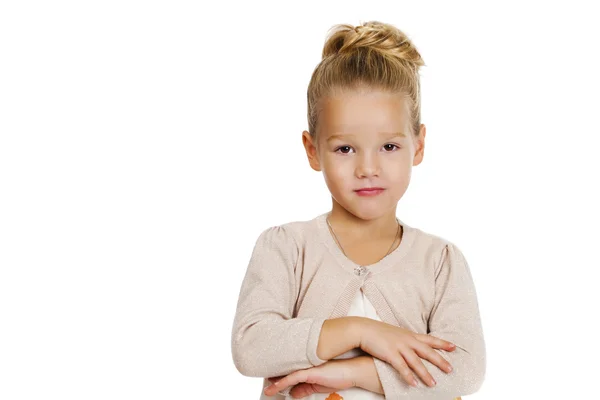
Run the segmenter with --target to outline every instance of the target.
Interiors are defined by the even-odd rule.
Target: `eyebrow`
[[[385,135],[385,139],[388,139],[396,137],[406,137],[406,135],[402,132],[396,132],[390,133],[384,132],[380,132],[380,135],[383,136]],[[349,137],[355,137],[355,135],[353,134],[335,134],[330,136],[327,140],[327,142],[328,142],[335,139],[343,139]]]

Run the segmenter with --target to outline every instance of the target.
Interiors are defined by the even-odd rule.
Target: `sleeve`
[[[444,350],[434,349],[452,365],[453,369],[449,374],[426,359],[421,360],[437,384],[433,387],[426,386],[418,377],[419,387],[409,386],[400,374],[389,364],[374,357],[375,364],[386,398],[402,399],[433,398],[451,398],[475,393],[479,390],[484,380],[486,368],[486,351],[476,291],[468,263],[460,250],[451,243],[444,247],[440,263],[435,272],[435,300],[428,321],[428,334],[454,343],[456,347],[454,351],[448,352]]]
[[[300,257],[300,249],[289,227],[284,226],[271,227],[261,233],[254,247],[246,273],[241,286],[232,330],[231,345],[233,360],[236,367],[241,374],[252,377],[269,377],[282,376],[298,370],[317,366],[326,362],[317,356],[317,347],[320,334],[325,318],[292,318],[296,297],[295,273]]]

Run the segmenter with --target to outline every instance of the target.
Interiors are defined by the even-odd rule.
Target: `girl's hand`
[[[265,388],[264,393],[268,396],[273,396],[278,392],[283,390],[291,386],[295,386],[289,394],[294,398],[298,398],[305,397],[313,393],[329,393],[350,388],[356,386],[357,376],[356,372],[360,369],[360,360],[357,358],[353,359],[333,359],[316,367],[296,371],[284,377],[280,377],[269,379],[277,382]]]
[[[303,398],[315,393],[332,393],[337,391],[337,389],[316,384],[304,383],[299,383],[290,390],[289,395],[295,398]],[[274,383],[283,378],[282,376],[278,378],[269,378],[270,383]]]
[[[409,385],[417,386],[417,381],[411,369],[417,373],[423,382],[434,387],[435,382],[420,358],[426,359],[447,373],[451,371],[451,365],[439,354],[433,348],[451,351],[455,350],[455,345],[447,341],[429,335],[416,333],[396,326],[372,319],[365,319],[361,335],[360,348],[371,355],[390,364],[396,369]]]

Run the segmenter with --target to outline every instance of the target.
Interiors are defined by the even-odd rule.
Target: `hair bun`
[[[423,59],[407,35],[393,25],[375,21],[369,21],[356,26],[345,24],[334,25],[329,31],[324,46],[321,60],[312,73],[307,92],[307,116],[310,133],[313,139],[318,137],[319,117],[323,107],[322,100],[330,96],[335,96],[347,90],[377,90],[401,96],[404,101],[406,132],[410,132],[414,135],[419,135],[421,112],[419,68],[425,65]]]
[[[338,24],[331,28],[325,43],[322,54],[322,59],[333,56],[347,55],[366,50],[374,50],[386,55],[399,58],[419,66],[425,65],[419,53],[407,35],[393,25],[384,23],[377,21],[369,21],[357,26],[346,24]]]

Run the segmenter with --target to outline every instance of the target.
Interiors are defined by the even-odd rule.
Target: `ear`
[[[303,145],[305,149],[311,168],[316,171],[321,171],[320,163],[318,157],[318,153],[317,149],[309,132],[304,130],[302,136]]]
[[[425,140],[426,132],[426,128],[424,124],[421,124],[419,135],[416,137],[413,136],[413,140],[415,144],[415,153],[413,161],[413,166],[417,166],[422,162],[424,155]]]

